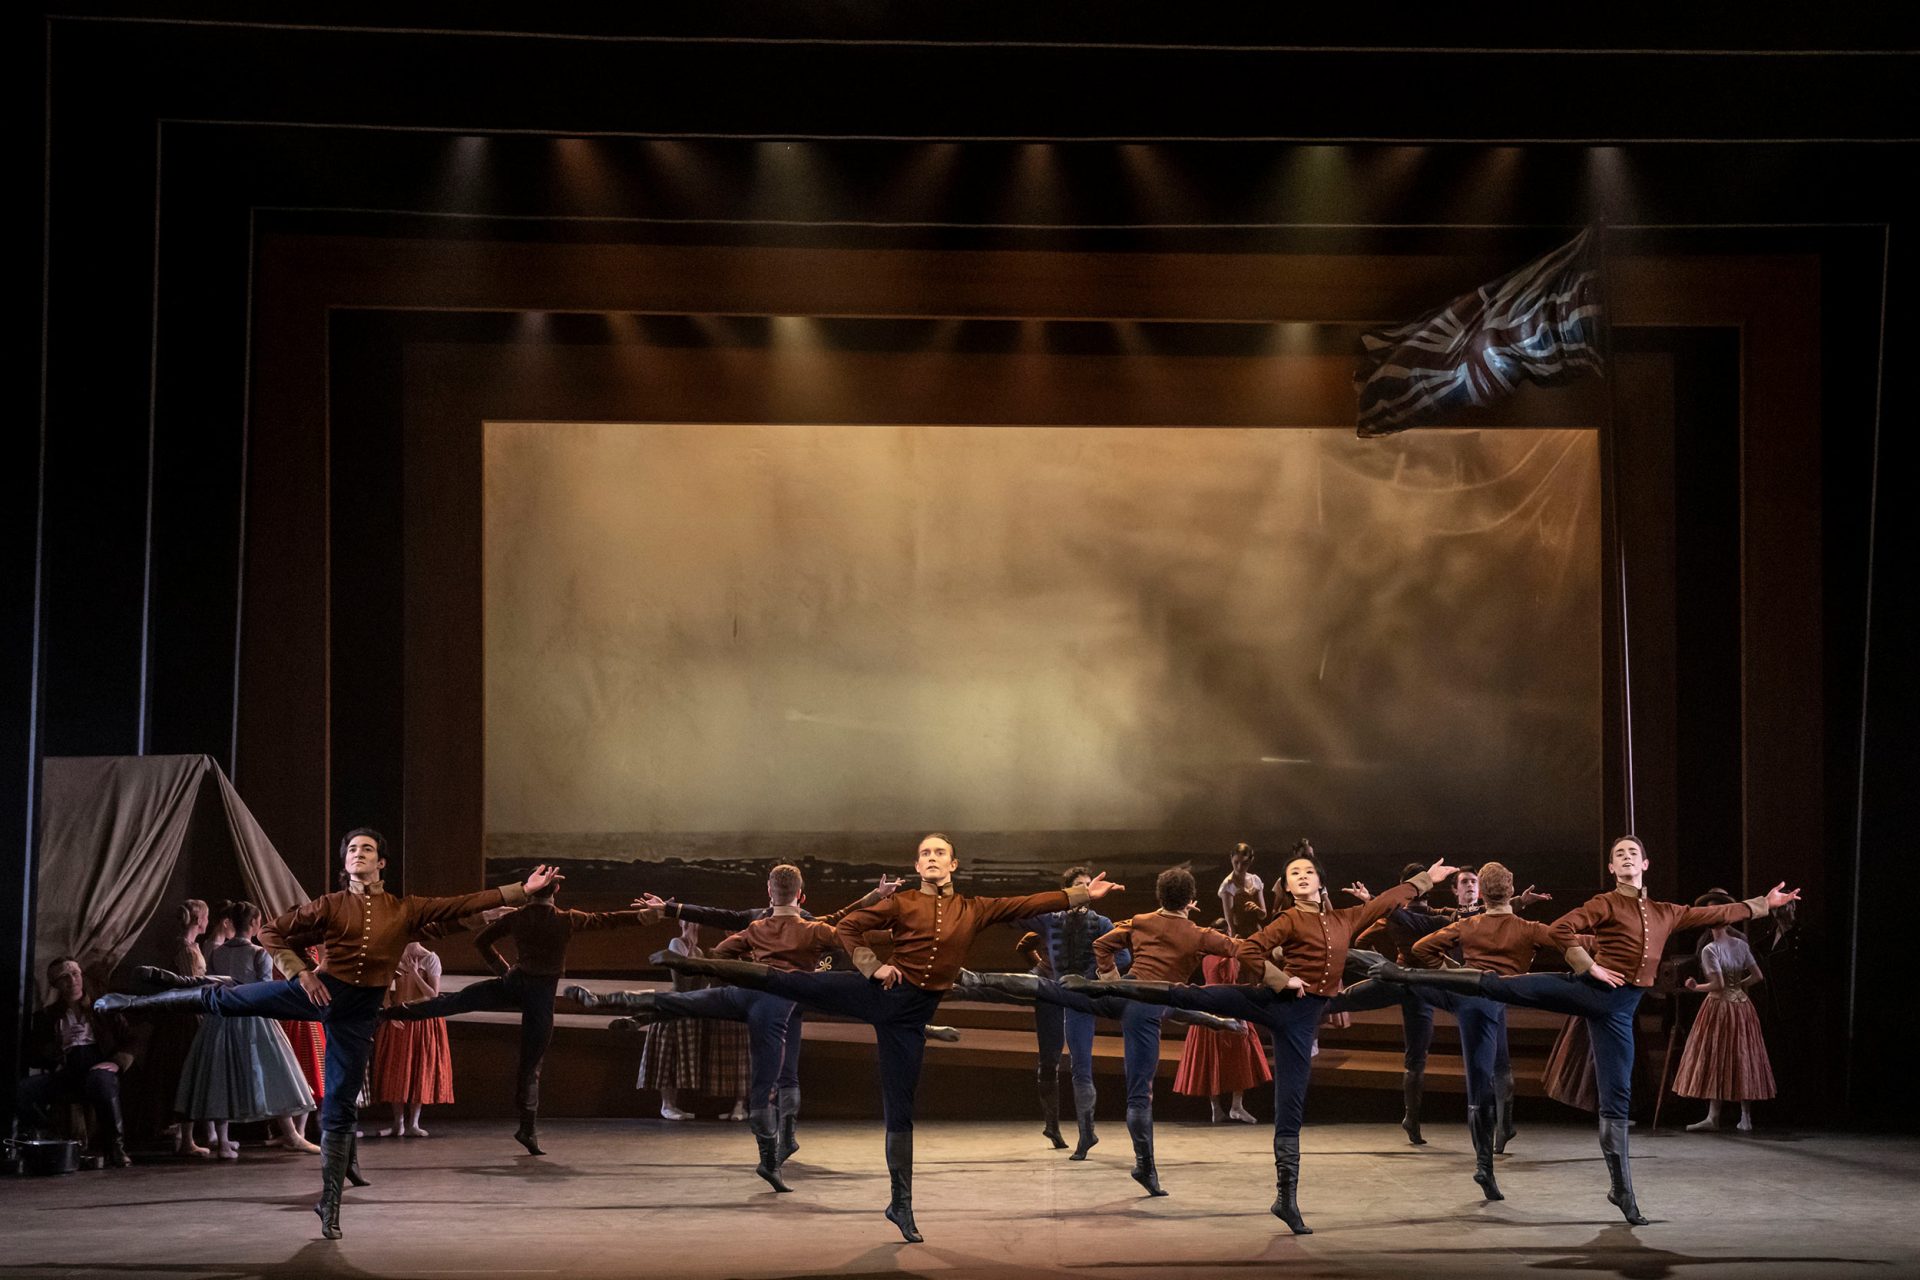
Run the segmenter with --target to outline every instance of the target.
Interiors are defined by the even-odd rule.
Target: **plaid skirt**
[[[654,1023],[647,1031],[636,1087],[643,1089],[671,1088],[719,1099],[737,1098],[745,1093],[749,1079],[747,1028],[740,1023],[675,1017]]]

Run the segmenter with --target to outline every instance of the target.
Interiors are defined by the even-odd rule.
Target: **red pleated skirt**
[[[1173,1086],[1175,1092],[1185,1095],[1208,1097],[1244,1090],[1271,1081],[1272,1075],[1257,1033],[1251,1026],[1238,1034],[1189,1025]]]
[[[1687,1040],[1673,1089],[1678,1095],[1693,1098],[1742,1102],[1770,1099],[1776,1095],[1776,1085],[1757,1012],[1750,1000],[1732,1001],[1711,997],[1705,1000]]]
[[[1549,1096],[1566,1105],[1590,1112],[1598,1112],[1597,1083],[1588,1027],[1585,1018],[1569,1016],[1551,1051],[1543,1073],[1543,1086]]]
[[[287,1036],[299,1068],[316,1100],[324,1095],[324,1059],[326,1040],[324,1023],[300,1020],[296,1021],[284,1021],[280,1024]]]
[[[380,1023],[375,1039],[372,1070],[372,1101],[390,1103],[448,1104],[454,1101],[449,1040],[445,1018],[434,1018],[411,1022],[393,1021]]]

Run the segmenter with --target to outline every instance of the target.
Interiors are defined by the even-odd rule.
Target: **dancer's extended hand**
[[[903,980],[903,976],[899,969],[890,963],[879,965],[871,976],[873,981],[877,982],[884,988],[891,988]]]
[[[1356,881],[1341,890],[1363,902],[1370,901],[1373,895],[1368,887],[1362,882]]]
[[[1427,875],[1431,882],[1436,885],[1459,870],[1457,866],[1447,864],[1442,860],[1437,860],[1427,870]]]
[[[330,994],[324,984],[313,970],[303,970],[297,977],[298,982],[310,1001],[317,1007],[325,1007],[330,1004]]]
[[[1786,891],[1784,881],[1779,883],[1766,894],[1766,901],[1770,909],[1777,910],[1792,902],[1797,902],[1800,897],[1800,890]]]
[[[883,871],[874,892],[877,901],[883,901],[892,896],[899,890],[903,881],[901,877],[895,877],[890,880]]]
[[[1097,901],[1111,891],[1124,891],[1125,885],[1112,883],[1107,880],[1105,872],[1101,872],[1093,878],[1086,888],[1091,900]]]
[[[532,874],[528,876],[522,887],[530,895],[539,892],[554,883],[565,879],[557,866],[543,864],[536,867]]]
[[[1625,977],[1595,962],[1588,971],[1588,975],[1610,987],[1617,988],[1625,985]]]
[[[1550,901],[1553,896],[1549,893],[1537,891],[1533,885],[1529,885],[1526,889],[1514,897],[1512,904],[1520,909],[1535,902],[1542,901]]]
[[[649,909],[663,912],[667,904],[666,900],[652,893],[643,892],[640,896],[631,900],[630,907],[636,909]]]

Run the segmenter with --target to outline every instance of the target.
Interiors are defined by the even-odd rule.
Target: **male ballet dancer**
[[[358,1096],[372,1046],[379,1011],[405,946],[435,926],[502,905],[519,905],[557,879],[558,868],[541,864],[523,883],[456,897],[395,897],[382,884],[386,839],[371,828],[356,828],[344,837],[340,851],[347,887],[291,910],[263,926],[258,937],[288,979],[235,985],[196,985],[140,997],[110,994],[94,1002],[99,1013],[175,1010],[326,1023],[327,1031],[322,1109],[322,1191],[314,1207],[326,1239],[341,1239],[340,1204],[343,1181],[366,1186],[357,1169],[354,1141]],[[320,942],[325,952],[318,972],[310,968],[301,947]]]
[[[1390,963],[1378,967],[1375,976],[1411,984],[1427,984],[1508,1004],[1545,1009],[1586,1019],[1592,1045],[1599,1098],[1599,1141],[1610,1176],[1609,1199],[1631,1225],[1645,1225],[1634,1191],[1629,1161],[1628,1129],[1636,1013],[1645,990],[1653,983],[1665,944],[1674,932],[1761,917],[1800,898],[1782,882],[1767,893],[1736,904],[1696,907],[1649,900],[1643,881],[1649,862],[1639,838],[1630,835],[1617,838],[1609,848],[1608,865],[1616,885],[1553,922],[1553,945],[1563,949],[1574,972],[1503,976],[1489,969],[1412,969]],[[1578,939],[1589,933],[1595,942],[1590,952]]]
[[[756,962],[686,958],[658,952],[653,961],[669,968],[765,990],[812,1007],[869,1023],[874,1029],[879,1062],[891,1198],[885,1214],[910,1244],[922,1241],[912,1213],[912,1131],[914,1100],[924,1055],[924,1025],[960,973],[969,946],[979,931],[992,925],[1078,906],[1121,888],[1097,875],[1087,886],[1010,898],[975,898],[958,893],[951,881],[959,863],[952,843],[945,834],[933,833],[920,840],[916,853],[919,887],[843,916],[837,927],[840,943],[852,956],[859,973],[786,973]],[[867,932],[891,932],[894,950],[884,964],[864,942]]]

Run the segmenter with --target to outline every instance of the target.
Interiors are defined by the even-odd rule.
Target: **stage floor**
[[[1102,1124],[1102,1144],[1080,1165],[1047,1148],[1033,1123],[931,1123],[919,1127],[916,1213],[927,1244],[906,1246],[879,1213],[888,1198],[877,1124],[802,1123],[802,1149],[787,1166],[794,1194],[775,1196],[751,1172],[752,1142],[743,1125],[713,1121],[555,1121],[544,1128],[548,1157],[526,1158],[508,1139],[510,1123],[434,1122],[430,1139],[364,1141],[362,1163],[374,1186],[348,1193],[343,1242],[319,1241],[311,1211],[318,1160],[252,1149],[228,1163],[168,1161],[134,1169],[0,1183],[0,1276],[266,1277],[811,1276],[1243,1276],[1273,1266],[1295,1277],[1612,1275],[1637,1279],[1920,1275],[1920,1140],[1807,1134],[1635,1136],[1635,1176],[1650,1226],[1630,1230],[1604,1199],[1605,1176],[1590,1127],[1529,1125],[1499,1168],[1507,1202],[1487,1206],[1477,1197],[1463,1128],[1430,1123],[1426,1148],[1411,1148],[1395,1126],[1343,1124],[1308,1128],[1302,1207],[1316,1234],[1295,1239],[1265,1211],[1273,1193],[1269,1129],[1245,1126],[1161,1125],[1158,1158],[1169,1198],[1147,1200],[1126,1175],[1131,1150],[1120,1124]]]

